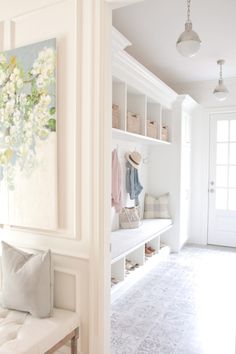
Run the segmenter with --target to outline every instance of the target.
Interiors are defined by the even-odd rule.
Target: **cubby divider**
[[[161,106],[160,104],[149,99],[147,101],[147,111],[146,130],[146,136],[151,137],[155,139],[160,139],[161,117],[162,109],[161,111]],[[153,124],[153,129],[152,127],[150,124]]]
[[[155,253],[158,253],[160,249],[160,237],[156,237],[154,238],[148,242],[147,243],[147,247],[149,247],[149,246],[153,248],[155,251]]]
[[[162,108],[162,113],[161,128],[161,132],[160,139],[163,141],[171,142],[172,138],[172,111],[163,107]]]
[[[171,126],[172,122],[171,115],[171,109],[162,106],[159,102],[148,96],[144,93],[129,85],[125,82],[113,76],[112,89],[112,103],[118,107],[119,115],[119,123],[115,127],[113,124],[113,132],[116,137],[120,138],[120,134],[124,134],[121,137],[127,140],[144,142],[146,144],[169,144],[171,140]],[[168,136],[165,134],[168,130]]]
[[[126,259],[131,261],[134,264],[138,264],[140,266],[144,265],[145,259],[144,249],[144,245],[141,245],[140,247],[126,256]]]
[[[111,277],[113,277],[119,281],[123,281],[125,277],[125,257],[123,257],[111,265]]]
[[[127,101],[127,87],[126,83],[119,80],[115,78],[113,78],[112,87],[112,103],[119,106],[119,118],[118,129],[125,130],[126,124]]]

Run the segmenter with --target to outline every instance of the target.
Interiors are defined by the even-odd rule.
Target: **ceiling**
[[[225,59],[226,62],[223,68],[223,77],[228,78],[236,77],[236,0],[192,0],[191,5],[191,19],[193,24],[193,28],[198,34],[202,42],[201,48],[198,54],[192,58],[186,58],[181,56],[176,49],[176,40],[183,31],[186,20],[187,0],[146,0],[133,5],[118,9],[113,11],[113,24],[121,33],[127,37],[132,44],[132,47],[127,48],[127,52],[133,56],[161,79],[169,85],[184,82],[190,82],[217,79],[219,74],[219,68],[215,62],[219,59]]]

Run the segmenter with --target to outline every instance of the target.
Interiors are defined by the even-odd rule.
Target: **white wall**
[[[0,238],[19,247],[27,249],[46,249],[51,248],[56,268],[55,284],[56,290],[55,305],[77,311],[80,315],[81,323],[79,350],[81,354],[109,353],[109,308],[110,296],[109,269],[110,265],[109,246],[110,159],[111,105],[111,9],[106,8],[105,1],[87,0],[24,0],[20,1],[11,0],[0,3],[0,51],[56,37],[58,46],[58,66],[57,77],[58,91],[57,95],[58,107],[58,229],[45,231],[40,229],[21,228],[16,225],[0,225]]]
[[[65,308],[79,312],[83,329],[79,344],[79,350],[83,353],[88,353],[89,334],[88,281],[88,246],[89,234],[81,234],[79,205],[76,195],[79,185],[80,166],[76,162],[79,153],[77,137],[79,125],[77,113],[80,100],[78,88],[78,77],[80,61],[80,49],[81,43],[78,39],[82,30],[75,15],[79,13],[79,7],[83,4],[74,0],[41,0],[34,2],[27,0],[23,0],[20,5],[14,1],[9,1],[1,10],[0,42],[2,50],[12,49],[56,37],[57,45],[57,159],[53,162],[57,165],[57,178],[58,184],[56,213],[58,209],[56,228],[45,230],[39,224],[36,228],[28,227],[22,227],[17,221],[10,225],[6,225],[7,221],[4,222],[0,230],[0,238],[19,247],[30,249],[51,249],[55,266],[55,306]],[[41,213],[36,208],[37,200],[31,204],[32,213]],[[24,196],[27,201],[27,191]],[[48,180],[44,180],[45,186]]]
[[[191,183],[192,187],[191,192],[191,211],[190,234],[189,242],[203,244],[207,244],[208,203],[208,178],[209,156],[209,113],[218,109],[228,109],[236,103],[236,78],[226,79],[225,84],[229,90],[230,94],[226,101],[221,102],[217,101],[212,93],[217,83],[216,81],[194,82],[188,84],[184,83],[174,85],[175,90],[180,94],[188,94],[194,98],[202,107],[193,118],[192,125],[192,178]]]
[[[169,203],[170,213],[173,220],[174,225],[172,229],[161,235],[161,240],[170,246],[171,250],[175,252],[179,250],[178,244],[179,244],[178,238],[179,236],[179,224],[178,220],[179,216],[179,212],[178,203],[179,197],[178,193],[179,185],[178,171],[179,169],[178,144],[172,141],[172,144],[168,146],[159,146],[153,149],[152,150],[150,156],[150,167],[151,165],[149,180],[149,185],[148,192],[158,198],[161,194],[169,193],[170,197]]]

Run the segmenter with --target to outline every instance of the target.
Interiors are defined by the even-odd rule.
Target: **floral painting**
[[[57,134],[56,87],[56,39],[51,39],[0,53],[0,223],[27,228],[45,230],[56,230],[58,223],[57,188]]]
[[[55,90],[56,82],[55,78],[56,60],[56,43],[54,39],[0,53],[0,181],[6,181],[9,190],[17,189],[16,173],[19,177],[19,172],[24,175],[30,177],[33,171],[38,168],[37,147],[42,146],[42,142],[48,140],[51,135],[56,133],[56,95]]]

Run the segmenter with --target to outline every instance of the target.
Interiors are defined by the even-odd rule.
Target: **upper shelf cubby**
[[[125,82],[113,77],[112,90],[112,124],[114,137],[133,141],[142,140],[147,144],[164,143],[171,143],[171,113],[172,113],[171,109],[164,107],[158,102],[129,85]]]

